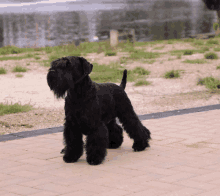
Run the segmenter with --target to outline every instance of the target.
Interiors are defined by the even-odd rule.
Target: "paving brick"
[[[40,192],[28,195],[31,196],[56,196],[60,195],[60,194],[52,192],[46,191],[40,191]]]
[[[172,183],[177,182],[181,180],[188,179],[194,176],[198,176],[196,175],[191,173],[185,172],[179,172],[176,174],[172,175],[162,178],[159,179],[159,181],[167,182]]]
[[[188,188],[187,187],[180,190],[174,191],[168,192],[170,193],[159,195],[162,196],[189,196],[196,195],[202,192],[203,191],[198,189]]]
[[[175,183],[176,184],[180,185],[184,185],[184,186],[193,188],[198,189],[202,189],[208,191],[206,190],[211,190],[217,188],[217,185],[207,183],[195,181],[190,179],[186,179],[188,180],[182,180]]]
[[[146,120],[142,122],[151,130],[152,134],[151,148],[141,152],[134,152],[132,149],[133,142],[124,132],[124,141],[121,147],[117,149],[108,149],[108,154],[103,164],[96,166],[92,166],[87,163],[85,152],[78,162],[68,164],[63,162],[60,151],[63,147],[62,138],[62,133],[47,134],[34,137],[4,142],[0,142],[0,196],[7,196],[27,195],[34,196],[52,195],[73,196],[97,196],[95,195],[106,196],[112,195],[119,196],[139,196],[143,195],[152,196],[185,196],[189,195],[202,196],[219,195],[220,175],[220,165],[219,161],[220,147],[219,138],[220,134],[219,129],[220,123],[217,117],[220,116],[220,110],[216,110],[177,116],[173,116],[161,119]]]
[[[220,190],[220,188],[216,189],[209,191],[196,195],[197,196],[219,196]]]
[[[14,193],[20,195],[18,194],[23,195],[29,195],[40,192],[40,190],[39,189],[27,187],[18,185],[9,185],[11,186],[2,187],[2,190],[4,190],[8,192],[9,193]]]

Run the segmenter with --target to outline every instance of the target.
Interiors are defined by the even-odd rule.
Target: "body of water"
[[[8,45],[14,45],[20,47],[37,47],[54,46],[66,43],[74,42],[78,40],[83,41],[87,40],[92,41],[94,36],[98,36],[100,40],[108,38],[110,29],[135,28],[136,41],[146,41],[168,39],[189,37],[189,35],[193,35],[199,33],[203,33],[214,32],[212,28],[213,23],[217,20],[215,11],[209,11],[201,0],[123,0],[101,0],[82,1],[48,4],[38,4],[14,7],[10,6],[6,7],[0,7],[0,47]]]

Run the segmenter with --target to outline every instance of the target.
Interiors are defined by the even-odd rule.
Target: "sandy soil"
[[[129,97],[137,114],[143,114],[195,107],[220,103],[220,93],[212,93],[207,90],[205,86],[200,86],[196,85],[199,77],[213,76],[220,79],[220,70],[216,70],[216,66],[220,65],[220,60],[209,60],[204,64],[189,64],[181,62],[187,59],[191,60],[196,59],[204,59],[204,54],[196,54],[184,56],[180,59],[175,56],[164,54],[152,64],[138,62],[134,62],[123,65],[126,69],[131,69],[140,66],[152,72],[145,80],[152,82],[151,85],[138,87],[135,87],[133,83],[128,82],[125,90]],[[4,134],[23,131],[46,128],[51,127],[62,126],[64,122],[64,99],[57,100],[47,85],[46,76],[48,68],[43,67],[34,59],[25,59],[21,60],[16,60],[0,61],[0,67],[4,67],[8,73],[0,76],[0,103],[13,103],[30,104],[34,106],[34,110],[24,113],[11,114],[0,116],[0,134]],[[109,57],[105,57],[103,53],[97,54],[93,53],[85,56],[90,62],[104,63],[107,64],[113,61],[118,62],[122,56],[126,56],[126,53],[120,53],[116,56]],[[146,47],[146,51],[150,51],[165,52],[176,49],[194,49],[188,43],[182,44],[162,45],[158,44],[157,47],[164,46],[162,50],[153,50],[154,47]],[[167,79],[163,78],[164,72],[172,70],[182,70],[180,79]],[[13,73],[12,68],[18,65],[28,68],[28,72],[22,73],[23,77],[16,77],[17,73]],[[40,60],[48,58],[42,54]],[[217,53],[220,58],[220,52]]]

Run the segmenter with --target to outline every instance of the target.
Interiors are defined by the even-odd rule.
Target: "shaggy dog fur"
[[[220,0],[203,0],[203,1],[206,5],[208,9],[217,11],[220,10]]]
[[[107,153],[107,148],[116,148],[120,147],[123,141],[123,130],[116,122],[116,117],[118,117],[129,137],[133,139],[134,141],[132,148],[136,151],[142,151],[149,146],[148,142],[150,138],[150,131],[145,127],[142,124],[135,113],[128,97],[124,90],[126,85],[127,70],[124,70],[121,85],[119,86],[113,83],[100,83],[100,84],[93,82],[89,76],[94,66],[82,57],[69,56],[53,61],[47,75],[47,81],[50,88],[54,93],[57,98],[65,97],[65,113],[64,134],[63,132],[65,147],[63,150],[64,154],[63,160],[68,163],[77,161],[83,155],[83,134],[87,136],[86,141],[86,146],[87,162],[92,165],[98,165],[104,160]]]

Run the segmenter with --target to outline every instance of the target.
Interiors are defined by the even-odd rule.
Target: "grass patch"
[[[145,68],[140,67],[136,67],[136,68],[132,70],[132,73],[140,75],[149,75],[150,73],[150,71],[143,69]]]
[[[120,64],[126,64],[129,58],[127,57],[121,57],[120,60]]]
[[[217,66],[216,69],[220,69],[220,66]]]
[[[5,47],[1,47],[0,50],[0,55],[13,54],[23,53],[21,52],[24,50],[15,46],[3,46]]]
[[[184,63],[197,64],[203,64],[207,62],[203,59],[196,59],[194,60],[189,60],[181,61]]]
[[[17,103],[13,104],[6,104],[0,103],[0,116],[2,116],[8,114],[23,112],[26,112],[32,110],[33,108],[32,106],[27,104],[23,105]]]
[[[43,60],[39,62],[42,66],[46,67],[50,67],[50,61],[48,60]]]
[[[204,52],[209,51],[209,47],[199,47],[201,48],[196,51],[199,53],[206,53]]]
[[[134,86],[141,86],[145,85],[146,86],[151,84],[151,82],[144,80],[140,80],[136,82],[135,82]]]
[[[170,54],[174,56],[183,55],[191,55],[197,52],[197,50],[174,50],[170,51]]]
[[[36,56],[34,57],[36,61],[37,60],[41,59],[41,57]]]
[[[183,54],[184,55],[191,55],[195,52],[192,50],[185,50]]]
[[[145,52],[141,50],[136,50],[130,54],[129,58],[133,60],[149,59],[156,58],[160,56],[160,54],[155,52]]]
[[[29,58],[33,58],[35,56],[32,54],[27,54],[23,56],[10,56],[12,57],[8,56],[10,57],[4,56],[6,57],[0,57],[1,62],[2,61],[11,60],[20,60]]]
[[[198,85],[205,85],[206,87],[207,88],[211,90],[213,90],[220,89],[220,80],[218,80],[213,77],[204,77],[206,78],[201,79],[203,78],[199,78],[197,84]]]
[[[164,48],[166,46],[159,46],[161,47],[156,47],[152,49],[154,50],[160,50]]]
[[[179,70],[172,70],[170,71],[165,73],[164,77],[167,78],[171,78],[169,79],[175,78],[179,78],[180,77]]]
[[[199,46],[204,45],[204,41],[200,40],[196,40],[196,38],[193,42],[193,45],[195,45]]]
[[[93,71],[90,76],[92,80],[98,82],[98,83],[109,82],[120,83],[123,75],[124,69],[125,68],[121,66],[120,63],[111,63],[108,65],[100,65],[96,63],[93,63],[94,67],[93,66]],[[150,74],[150,71],[146,70],[141,67],[137,67],[133,70],[127,70],[127,76],[128,74],[127,81],[132,82],[145,76]],[[144,83],[145,85],[147,84],[145,83]]]
[[[6,69],[2,68],[0,68],[0,74],[6,74],[7,73]]]
[[[24,76],[21,74],[16,74],[16,77],[20,78]]]
[[[220,50],[220,48],[219,47],[212,49],[217,52],[219,52]]]
[[[19,66],[17,66],[13,68],[12,72],[26,72],[28,70],[26,68]]]
[[[85,54],[90,53],[99,53],[109,51],[113,50],[112,49],[110,45],[110,43],[107,39],[107,41],[99,42],[85,42],[80,44],[77,48],[79,51]]]
[[[186,38],[188,39],[183,39],[183,42],[190,42],[190,43],[194,42],[194,39],[192,38]]]
[[[209,45],[216,44],[218,45],[219,44],[218,40],[209,39],[209,40],[205,43]]]
[[[93,63],[93,71],[90,76],[92,80],[100,83],[109,82],[121,82],[122,77],[123,75],[123,71],[125,70],[122,70],[123,67],[121,66],[117,63],[112,63],[108,65],[100,65],[96,63]],[[121,69],[119,69],[120,67]]]
[[[106,51],[105,54],[105,56],[116,56],[117,54],[117,52],[113,51]]]
[[[34,125],[24,124],[12,124],[4,121],[0,121],[0,124],[5,127],[8,128],[15,127],[19,127],[32,128],[33,126]],[[4,135],[4,133],[1,133],[1,135]]]
[[[203,56],[207,59],[212,59],[210,60],[217,59],[218,59],[218,57],[216,53],[210,52],[206,54]]]

